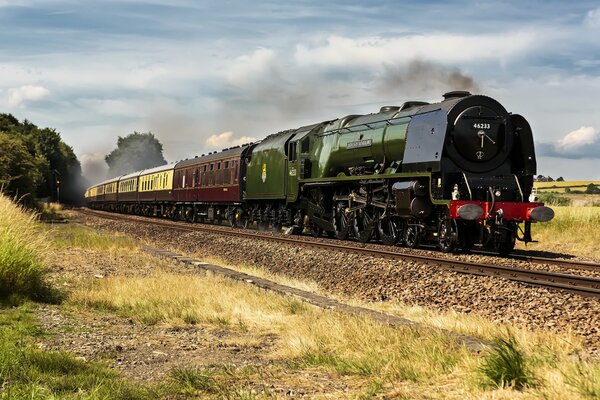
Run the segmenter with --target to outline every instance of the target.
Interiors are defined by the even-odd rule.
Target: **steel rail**
[[[134,216],[123,214],[117,214],[93,210],[85,210],[84,212],[104,218],[115,220],[127,220],[149,224],[186,232],[206,232],[224,235],[272,241],[328,250],[333,250],[396,260],[408,260],[442,267],[457,272],[485,276],[499,277],[505,279],[569,292],[588,297],[600,298],[600,278],[576,275],[547,271],[510,267],[422,255],[401,253],[380,249],[367,248],[355,246],[345,243],[322,242],[306,241],[304,237],[294,237],[278,235],[266,235],[256,232],[244,230],[225,230],[203,225],[184,225],[171,221],[162,221],[157,219]]]
[[[572,260],[557,258],[552,258],[528,255],[526,254],[509,254],[509,255],[503,257],[505,258],[534,263],[539,264],[545,264],[571,268],[587,270],[600,272],[600,264],[588,261]],[[472,254],[477,254],[493,256],[498,256],[491,253],[482,251],[476,251]]]

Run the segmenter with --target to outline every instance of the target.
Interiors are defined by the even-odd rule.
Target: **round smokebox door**
[[[461,156],[470,161],[477,162],[485,162],[491,160],[497,155],[503,144],[504,140],[504,126],[501,117],[495,112],[487,107],[479,106],[474,106],[463,111],[456,119],[452,135],[454,145]]]

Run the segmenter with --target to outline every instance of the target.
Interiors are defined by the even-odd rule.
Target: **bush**
[[[5,301],[10,298],[19,297],[42,300],[50,300],[50,290],[45,284],[43,278],[43,254],[48,248],[45,237],[37,223],[35,215],[27,212],[21,207],[17,205],[0,193],[0,300]]]
[[[519,349],[515,338],[511,335],[505,337],[496,339],[492,346],[484,357],[483,365],[478,370],[484,376],[486,385],[491,384],[500,387],[512,387],[519,390],[534,383],[535,379],[530,372],[525,354]]]
[[[600,188],[596,185],[592,183],[590,183],[587,187],[585,191],[585,194],[600,194]]]
[[[561,206],[567,206],[571,205],[571,201],[568,197],[559,196],[554,193],[543,193],[538,196],[538,200],[541,202],[548,204],[546,205]]]

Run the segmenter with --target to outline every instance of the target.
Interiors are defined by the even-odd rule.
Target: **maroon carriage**
[[[198,220],[206,220],[218,223],[221,219],[233,217],[235,212],[235,206],[240,204],[242,200],[244,168],[243,160],[250,146],[245,145],[228,149],[224,151],[179,162],[175,167],[173,188],[175,199],[187,220],[193,221]]]

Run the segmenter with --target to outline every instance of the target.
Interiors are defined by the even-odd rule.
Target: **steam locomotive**
[[[509,113],[498,101],[486,96],[454,91],[445,94],[443,101],[436,103],[410,101],[398,106],[382,107],[379,112],[365,115],[351,115],[273,134],[260,141],[111,179],[89,188],[85,196],[90,207],[110,211],[185,220],[191,222],[224,223],[244,228],[254,224],[261,230],[280,231],[284,226],[292,233],[326,234],[343,240],[351,238],[364,243],[377,239],[387,245],[403,245],[414,248],[422,244],[437,244],[442,251],[467,250],[477,246],[505,254],[513,250],[516,240],[531,242],[531,223],[550,221],[554,215],[552,209],[530,199],[536,167],[532,130],[524,117]]]

